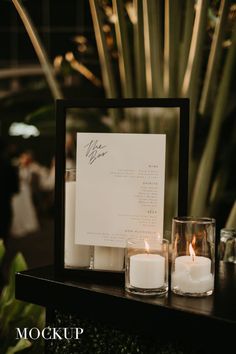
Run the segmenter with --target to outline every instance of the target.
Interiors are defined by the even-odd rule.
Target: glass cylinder
[[[236,263],[236,229],[223,228],[220,232],[220,236],[219,255],[219,259],[225,262],[229,262]]]
[[[126,291],[140,295],[160,295],[165,294],[168,290],[168,240],[163,239],[157,240],[134,240],[132,239],[127,241],[125,260],[125,283]]]
[[[66,268],[90,268],[91,250],[90,246],[79,245],[75,244],[75,208],[76,186],[76,169],[67,169],[65,175],[65,234],[64,243],[65,247],[64,258],[64,263]]]
[[[172,261],[171,284],[171,290],[178,295],[191,296],[195,296],[199,297],[203,296],[212,295],[214,288],[215,255],[215,220],[211,218],[178,217],[177,217],[172,220]]]

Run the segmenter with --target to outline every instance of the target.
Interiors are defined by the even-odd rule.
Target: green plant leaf
[[[135,70],[135,74],[136,96],[141,98],[146,97],[146,85],[145,62],[144,39],[143,16],[143,11],[142,0],[134,0],[133,3],[134,12],[135,16],[135,20],[133,24],[134,40],[134,54]]]
[[[2,259],[4,255],[5,251],[5,249],[4,244],[2,239],[0,239],[0,267],[1,265]]]
[[[96,40],[99,58],[101,68],[103,83],[107,99],[108,98],[118,98],[118,90],[117,88],[113,70],[112,65],[111,59],[109,53],[103,28],[102,12],[98,0],[89,0],[90,7]],[[119,120],[120,117],[118,109],[113,109],[109,111],[112,118],[113,116],[113,125],[115,126]]]
[[[54,107],[51,105],[46,105],[48,106],[44,106],[37,110],[31,113],[25,117],[25,120],[27,124],[32,124],[36,126],[39,130],[40,131],[40,135],[55,135],[55,130],[56,126],[55,115]]]
[[[117,47],[118,49],[118,57],[121,85],[124,98],[131,98],[134,96],[133,83],[133,78],[131,62],[130,46],[128,32],[127,25],[125,17],[125,8],[123,2],[116,0],[112,0],[113,5],[114,15],[116,16],[115,27]]]
[[[194,22],[195,9],[194,8],[195,4],[195,0],[187,0],[185,1],[184,22],[183,31],[182,35],[182,39],[180,43],[179,57],[178,84],[178,96],[179,94],[180,96],[183,83],[184,75],[186,69],[189,53],[190,46],[192,37],[193,26]]]
[[[230,87],[232,80],[232,74],[236,58],[236,22],[233,29],[230,49],[229,47],[224,67],[223,72],[218,91],[210,129],[207,141],[200,163],[196,180],[191,207],[191,214],[198,216],[203,215],[206,207],[212,174],[216,153],[216,151],[220,135],[220,131],[227,106]]]
[[[20,339],[14,347],[9,347],[6,353],[7,354],[14,354],[19,352],[25,349],[30,347],[33,344],[27,339],[21,338],[23,339]]]
[[[9,274],[9,284],[3,290],[0,300],[0,312],[1,326],[1,330],[3,333],[7,333],[9,324],[22,313],[22,309],[24,308],[25,304],[22,302],[15,300],[15,274],[16,272],[25,270],[27,267],[25,260],[21,253],[18,253],[15,257],[10,267]]]
[[[11,284],[15,285],[15,273],[23,271],[27,269],[27,265],[23,256],[22,253],[17,253],[11,265],[9,274],[10,278],[10,286]]]
[[[177,81],[178,77],[176,74],[176,68],[178,68],[178,56],[180,37],[180,3],[177,1],[165,0],[165,10],[164,33],[164,54],[163,77],[163,85],[164,95],[167,97],[175,97],[177,92]]]
[[[196,116],[197,105],[199,88],[199,74],[200,72],[203,54],[202,55],[203,48],[203,44],[205,39],[206,31],[207,15],[209,3],[209,0],[198,0],[196,4],[195,17],[188,59],[183,81],[181,96],[190,98],[190,149],[190,153],[192,150],[194,138],[194,132]]]
[[[236,201],[235,201],[229,214],[228,218],[226,222],[226,228],[236,228]]]
[[[114,98],[118,97],[118,94],[114,77],[113,72],[111,60],[108,50],[106,42],[105,34],[103,30],[103,23],[101,9],[99,5],[99,0],[89,0],[90,6],[93,23],[98,52],[101,68],[104,88],[106,93],[107,98]]]
[[[6,302],[2,308],[0,316],[2,324],[1,325],[1,336],[8,336],[10,328],[11,328],[12,324],[13,323],[22,316],[22,312],[24,309],[26,305],[24,302],[19,301],[12,298],[7,302]]]
[[[39,37],[36,29],[27,11],[20,0],[12,0],[13,3],[23,23],[31,41],[39,60],[45,75],[45,76],[54,98],[56,99],[63,98],[63,95],[55,77],[53,68],[48,58],[47,54],[41,41]]]
[[[6,306],[14,299],[15,295],[15,274],[16,272],[25,270],[27,267],[25,260],[21,253],[18,253],[15,257],[10,267],[9,274],[9,285],[6,286],[3,290],[0,300],[0,316]]]
[[[229,5],[229,0],[221,0],[219,12],[219,17],[216,23],[215,29],[211,45],[210,53],[208,58],[208,62],[205,76],[204,81],[201,98],[199,105],[199,111],[202,116],[206,116],[211,110],[212,105],[214,97],[214,90],[217,78],[218,78],[218,71],[223,49],[222,44],[223,39],[225,31]]]
[[[34,124],[37,125],[37,123],[44,121],[46,122],[51,121],[55,122],[55,110],[53,106],[54,105],[48,105],[40,108],[26,116],[25,119],[26,123],[30,124]]]
[[[14,259],[11,265],[10,270],[10,278],[9,285],[4,288],[0,300],[0,340],[1,346],[0,353],[2,354],[19,352],[32,345],[30,342],[23,339],[16,344],[16,332],[15,328],[18,327],[22,328],[27,327],[29,328],[37,326],[39,328],[43,328],[45,325],[45,312],[43,308],[37,305],[31,304],[26,303],[15,299],[15,273],[26,269],[26,264],[22,254],[18,253]],[[43,343],[40,342],[41,351]]]
[[[154,0],[143,0],[144,32],[144,40],[146,68],[146,77],[147,97],[161,97],[163,93],[163,42],[162,19],[162,2]]]

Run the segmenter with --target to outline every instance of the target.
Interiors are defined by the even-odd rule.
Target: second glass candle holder
[[[199,297],[213,294],[214,284],[215,256],[215,220],[211,218],[178,217],[177,217],[173,219],[172,226],[172,263],[171,286],[171,290],[178,295],[187,296],[194,296]]]
[[[125,260],[125,285],[126,291],[140,295],[164,295],[168,290],[168,240],[163,239],[157,240],[140,240],[138,239],[134,240],[132,239],[127,241]]]

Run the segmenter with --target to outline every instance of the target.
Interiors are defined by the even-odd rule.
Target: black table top
[[[24,271],[16,274],[16,298],[25,301],[38,304],[46,307],[49,309],[58,309],[69,312],[77,313],[83,316],[100,319],[114,323],[120,324],[124,323],[128,326],[140,328],[140,319],[142,319],[142,323],[146,321],[146,327],[152,329],[159,325],[169,325],[170,321],[173,325],[178,325],[180,320],[184,323],[185,329],[190,323],[196,327],[201,326],[203,323],[207,325],[226,326],[232,327],[236,330],[236,265],[221,262],[217,270],[216,277],[216,281],[214,294],[210,296],[202,298],[194,298],[178,296],[170,292],[165,297],[150,297],[133,295],[126,293],[123,287],[118,285],[108,285],[82,282],[62,279],[55,276],[53,267],[51,266]]]

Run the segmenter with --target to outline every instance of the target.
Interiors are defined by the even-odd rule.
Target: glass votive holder
[[[220,235],[219,254],[219,259],[223,261],[223,262],[227,262],[236,263],[236,229],[230,228],[224,228],[220,230]]]
[[[164,295],[168,290],[168,240],[163,239],[151,240],[129,239],[127,243],[125,259],[125,287],[128,292],[140,295]]]
[[[171,283],[171,290],[178,295],[201,297],[213,294],[214,286],[215,256],[215,219],[209,218],[177,217],[172,219],[172,260]]]

